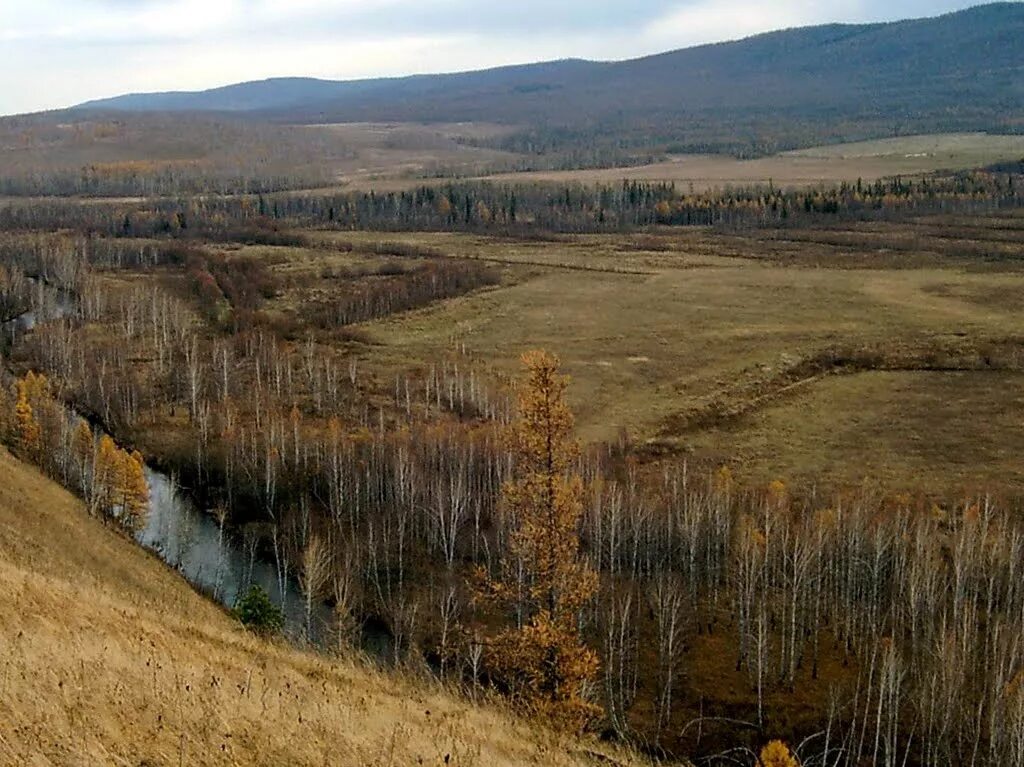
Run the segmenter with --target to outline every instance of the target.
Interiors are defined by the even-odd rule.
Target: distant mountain
[[[990,4],[934,18],[863,25],[830,25],[773,32],[734,42],[702,46],[621,62],[560,61],[463,73],[341,82],[307,79],[272,79],[192,93],[136,94],[82,104],[78,109],[144,111],[214,111],[238,113],[269,120],[310,123],[353,121],[492,121],[523,126],[520,133],[502,140],[513,149],[538,152],[553,147],[608,143],[748,152],[769,151],[820,142],[943,130],[983,130],[1017,132],[1024,130],[1024,2]]]

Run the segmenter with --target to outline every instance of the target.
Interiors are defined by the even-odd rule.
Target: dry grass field
[[[822,484],[856,485],[868,476],[886,487],[952,493],[982,487],[1024,490],[1024,476],[1017,457],[1024,446],[1024,298],[1024,219],[1015,216],[919,220],[904,224],[865,223],[834,228],[723,234],[706,231],[664,231],[638,236],[584,236],[525,242],[456,234],[386,236],[462,257],[485,259],[504,269],[502,286],[359,326],[376,343],[364,354],[380,370],[398,370],[412,362],[427,367],[457,345],[501,377],[513,374],[519,353],[530,347],[545,347],[560,354],[574,380],[570,391],[582,436],[590,441],[615,439],[623,430],[651,452],[733,463],[740,474],[759,481],[776,476]],[[815,360],[832,352],[882,358],[879,362],[822,370]]]
[[[549,172],[509,173],[490,176],[490,180],[506,182],[542,181],[568,183],[613,183],[624,179],[657,182],[673,182],[683,189],[692,187],[695,191],[772,182],[779,187],[800,187],[860,179],[867,181],[894,175],[913,176],[935,171],[979,167],[1003,160],[1018,160],[1024,157],[1024,137],[966,133],[917,136],[835,145],[788,152],[753,160],[738,160],[724,155],[677,155],[664,162],[636,167]]]
[[[373,671],[354,661],[317,656],[254,638],[158,560],[86,514],[80,502],[0,449],[0,764],[13,767],[55,765],[460,765],[570,765],[639,763],[592,742],[565,740],[492,707],[461,700],[432,685]]]
[[[404,123],[345,123],[334,125],[305,126],[303,130],[326,137],[347,147],[352,154],[351,160],[336,166],[338,182],[347,188],[371,188],[379,190],[402,178],[406,186],[409,178],[429,178],[440,175],[469,175],[482,172],[489,166],[513,159],[514,154],[467,145],[460,139],[480,139],[496,137],[513,131],[507,127],[482,123],[437,124],[431,125]]]

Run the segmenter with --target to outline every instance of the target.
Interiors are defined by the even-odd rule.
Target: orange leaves
[[[578,529],[583,511],[583,484],[572,468],[580,449],[572,435],[573,417],[563,398],[568,379],[558,373],[558,359],[544,352],[536,351],[522,355],[528,373],[519,391],[519,416],[508,437],[515,455],[515,477],[503,487],[502,501],[517,526],[511,537],[505,581],[485,581],[479,591],[488,598],[515,607],[526,618],[521,628],[508,629],[497,637],[488,661],[493,673],[520,701],[568,728],[581,728],[596,711],[586,699],[586,690],[597,671],[597,655],[580,640],[577,615],[597,590],[597,575],[579,555]]]
[[[23,457],[37,463],[41,459],[42,443],[42,433],[30,400],[30,393],[33,387],[33,382],[29,377],[34,375],[30,372],[26,378],[17,382],[17,397],[15,407],[17,445],[19,454]]]
[[[71,435],[70,445],[62,441],[67,415],[54,399],[48,378],[30,372],[17,382],[14,411],[16,447],[21,456],[47,469],[55,470],[60,465],[59,452],[71,459],[79,482],[79,488],[89,501],[91,510],[101,512],[130,531],[138,530],[144,521],[149,502],[149,488],[145,477],[144,462],[141,454],[120,449],[110,436],[104,434],[96,443],[87,421],[79,419]]]
[[[145,476],[142,456],[136,451],[131,453],[118,447],[111,437],[104,435],[100,438],[94,461],[94,504],[106,517],[113,519],[130,531],[136,531],[143,525],[149,501],[149,488]]]
[[[591,703],[581,694],[586,681],[594,678],[598,669],[598,657],[594,651],[581,644],[574,626],[555,619],[548,611],[542,610],[521,629],[509,629],[496,639],[491,657],[492,671],[509,685],[518,702],[557,725],[576,730],[580,729],[600,712],[600,708]]]
[[[542,472],[550,476],[564,472],[579,453],[579,446],[572,437],[574,418],[564,400],[564,394],[568,384],[568,377],[558,374],[559,364],[558,358],[543,351],[529,351],[520,359],[529,372],[518,393],[518,420],[512,431],[511,440],[518,461],[525,471]]]
[[[799,767],[799,763],[786,744],[779,740],[774,740],[765,745],[761,752],[759,758],[759,763],[760,767]]]
[[[787,489],[785,485],[781,480],[775,479],[768,484],[767,491],[768,500],[773,506],[780,507],[786,504],[788,497]]]

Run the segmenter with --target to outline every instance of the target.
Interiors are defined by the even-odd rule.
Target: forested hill
[[[821,26],[774,32],[735,42],[691,48],[629,61],[607,63],[570,60],[465,73],[344,82],[303,79],[279,79],[235,85],[197,93],[137,94],[84,104],[83,108],[141,111],[164,110],[233,111],[271,119],[313,123],[348,121],[488,121],[519,125],[523,130],[504,140],[505,148],[536,151],[603,138],[621,145],[750,153],[817,143],[905,133],[955,130],[1024,131],[1024,2],[990,4],[939,17],[881,24]]]

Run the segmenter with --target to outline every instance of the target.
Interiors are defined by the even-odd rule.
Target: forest
[[[725,249],[681,270],[721,269],[753,230],[766,238],[756,247],[788,255],[805,238],[817,270],[839,279],[844,237],[877,254],[911,250],[934,271],[944,252],[901,240],[904,228],[923,233],[934,216],[961,223],[949,241],[956,267],[1018,277],[1024,180],[1017,166],[799,189],[741,188],[699,193],[653,183],[589,186],[448,183],[401,192],[311,192],[199,195],[176,181],[170,197],[134,199],[9,198],[0,205],[1,437],[4,444],[84,499],[90,512],[130,538],[146,526],[149,470],[166,474],[220,530],[211,598],[224,601],[223,551],[231,545],[272,568],[282,601],[265,609],[301,615],[286,631],[290,640],[329,653],[365,652],[376,661],[439,679],[469,698],[498,693],[529,714],[629,744],[656,759],[723,765],[923,765],[1024,763],[1024,536],[1014,496],[1000,489],[944,498],[893,488],[745,479],[742,462],[655,448],[624,428],[616,439],[580,440],[571,411],[578,363],[568,379],[558,356],[572,351],[572,337],[542,353],[532,343],[498,365],[463,330],[474,321],[445,324],[443,344],[418,357],[388,353],[380,331],[390,323],[425,324],[432,315],[480,299],[498,313],[505,295],[552,272],[643,280],[679,257],[673,239],[694,232]],[[967,371],[1016,371],[1023,331],[986,341]],[[615,237],[611,259],[563,257],[568,236]],[[906,366],[864,353],[848,364],[834,353],[831,372]],[[778,377],[780,391],[822,372],[795,365]],[[708,406],[688,429],[726,421],[725,407]],[[243,598],[246,616],[270,598],[254,585]],[[942,369],[950,353],[920,360],[918,369]],[[39,180],[61,195],[63,180]]]

